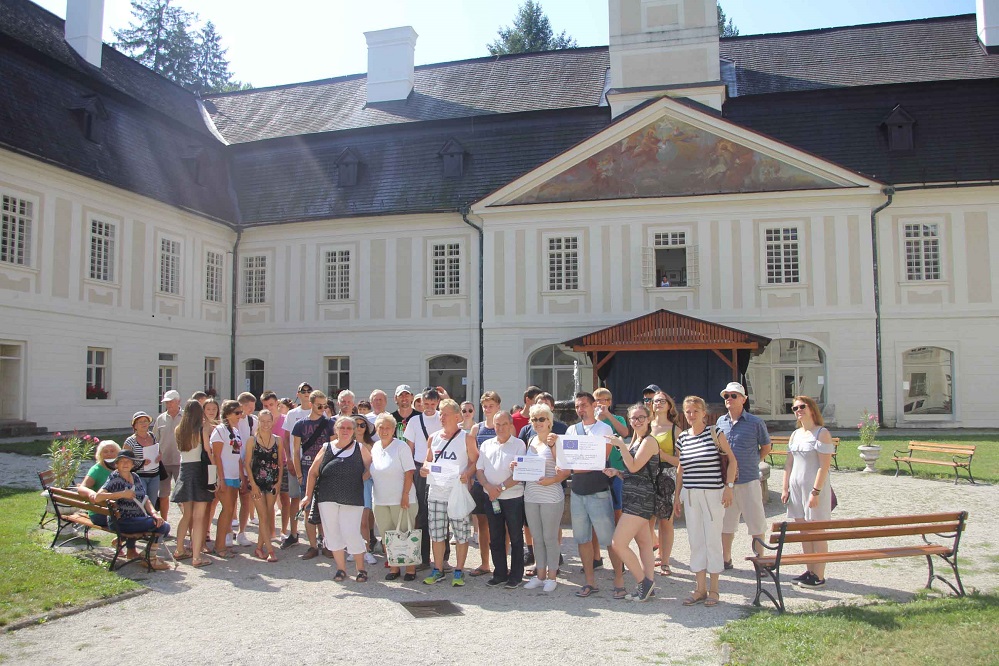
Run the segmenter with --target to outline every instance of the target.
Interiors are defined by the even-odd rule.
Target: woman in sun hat
[[[135,452],[138,462],[137,475],[142,478],[145,485],[147,494],[154,505],[158,505],[160,480],[159,475],[162,457],[158,450],[157,443],[150,429],[153,420],[145,411],[139,411],[133,414],[131,422],[133,434],[126,439],[122,448]]]
[[[156,532],[158,536],[151,547],[149,561],[143,565],[152,570],[164,570],[169,568],[168,564],[156,556],[158,545],[169,533],[171,527],[162,518],[147,493],[142,479],[133,471],[141,460],[131,449],[122,449],[115,458],[115,471],[111,473],[101,489],[96,495],[95,500],[100,503],[113,499],[119,511],[118,528],[122,533],[133,534],[148,532]],[[127,555],[131,560],[140,556],[135,549],[136,539],[126,539]]]

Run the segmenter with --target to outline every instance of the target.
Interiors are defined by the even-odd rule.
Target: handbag
[[[206,487],[209,492],[215,492],[218,488],[218,469],[217,465],[213,464],[204,446],[203,439],[203,430],[199,435],[202,444],[201,461],[205,474],[204,478]]]
[[[391,566],[411,566],[421,564],[422,560],[421,550],[422,536],[422,529],[415,529],[407,511],[401,509],[398,523],[395,530],[387,530],[383,532],[382,539],[386,554],[386,562]],[[409,525],[409,530],[402,530],[402,516],[406,514]]]
[[[308,523],[314,525],[321,525],[321,518],[318,509],[318,497],[317,488],[314,488],[307,519]],[[340,456],[348,447],[337,450],[329,460],[326,460],[324,455],[323,467],[330,464]],[[327,443],[327,447],[332,450],[332,444]],[[323,472],[320,469],[320,474]]]

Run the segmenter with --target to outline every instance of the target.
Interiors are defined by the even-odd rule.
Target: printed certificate
[[[513,481],[537,481],[545,476],[545,458],[535,455],[530,456],[516,456],[516,466],[513,472]]]
[[[603,470],[606,466],[606,454],[608,441],[604,436],[596,435],[567,435],[558,436],[556,461],[559,468],[577,470]]]

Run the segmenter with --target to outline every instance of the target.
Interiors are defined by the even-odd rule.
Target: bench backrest
[[[974,455],[977,445],[927,442],[923,441],[909,441],[908,445],[909,451],[916,451],[945,453],[953,455]]]
[[[79,509],[98,514],[110,516],[111,512],[110,508],[105,504],[103,505],[92,502],[81,494],[78,490],[62,489],[53,487],[49,487],[47,490],[54,505],[61,507],[68,507]]]
[[[786,448],[789,442],[790,436],[771,436],[771,444],[775,446],[780,445]],[[840,443],[840,437],[833,437],[832,441],[837,448]]]
[[[947,513],[924,514],[822,521],[777,522],[772,524],[772,532],[769,541],[772,545],[780,542],[782,529],[784,533],[784,542],[803,542],[866,539],[912,535],[947,534],[958,534],[963,531],[968,512],[951,512]]]
[[[43,490],[47,490],[51,486],[55,479],[55,472],[50,469],[44,471],[38,472],[39,481]]]

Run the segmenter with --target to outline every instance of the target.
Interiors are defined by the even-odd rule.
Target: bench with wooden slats
[[[971,472],[972,459],[976,449],[976,445],[956,443],[941,443],[918,441],[909,441],[907,451],[896,450],[892,459],[896,465],[896,478],[900,471],[900,463],[907,463],[911,475],[913,475],[912,463],[928,464],[951,467],[955,475],[955,486],[959,480],[959,470],[964,468],[971,483],[976,484]],[[943,454],[950,457],[950,460],[927,457],[927,454]]]
[[[36,473],[43,491],[47,491],[55,480],[55,472],[50,469]],[[41,527],[55,519],[54,516],[46,521],[46,516],[49,514],[48,503],[42,513],[39,523],[39,527]]]
[[[780,567],[786,565],[804,565],[835,562],[850,562],[920,556],[926,557],[929,571],[926,587],[930,588],[935,579],[944,582],[960,597],[965,594],[957,566],[958,547],[967,519],[967,512],[942,513],[807,522],[803,521],[773,523],[768,544],[756,538],[754,543],[773,553],[748,557],[756,571],[756,594],[753,604],[759,607],[761,596],[766,595],[781,613],[785,610],[780,581]],[[804,543],[821,541],[829,543],[866,539],[889,539],[907,536],[920,536],[923,543],[910,543],[891,547],[879,545],[870,548],[812,553],[786,553],[785,546],[790,543]],[[952,570],[957,586],[934,572],[934,556],[942,558]],[[776,597],[763,587],[765,574],[776,587]],[[931,534],[950,543],[933,543],[928,539]]]
[[[782,449],[775,449],[773,447],[767,457],[770,464],[775,465],[776,463],[775,458],[779,459],[782,466],[788,454],[787,448],[791,436],[771,436],[771,447],[782,446]],[[837,471],[839,470],[837,458],[838,448],[840,441],[840,437],[833,437],[832,440],[835,447],[832,457],[832,464]]]
[[[114,547],[115,553],[109,564],[109,570],[114,571],[120,554],[120,547],[124,545],[126,539],[133,539],[146,543],[142,556],[124,562],[122,566],[138,561],[150,562],[151,548],[156,538],[156,534],[152,532],[134,533],[124,533],[117,529],[94,524],[87,512],[107,516],[110,524],[117,524],[118,512],[117,505],[112,500],[102,504],[92,502],[75,489],[63,489],[50,486],[47,490],[54,508],[57,528],[50,548],[65,545],[79,539],[84,539],[88,550],[93,549],[93,545],[90,539],[90,531],[95,529],[116,535],[118,547]],[[58,542],[63,532],[72,528],[82,528],[82,534],[76,533],[62,541]]]

